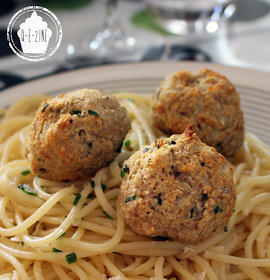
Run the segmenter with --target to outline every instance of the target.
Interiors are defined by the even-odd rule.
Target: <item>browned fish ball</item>
[[[121,146],[130,126],[127,110],[119,104],[118,100],[113,96],[102,91],[91,89],[84,89],[57,96],[56,98],[44,100],[37,111],[35,118],[29,129],[27,141],[27,158],[30,163],[33,170],[43,178],[58,181],[72,181],[92,175],[115,158],[121,150]]]
[[[221,231],[226,230],[226,225],[234,210],[236,197],[233,173],[224,156],[217,152],[214,148],[202,143],[196,134],[192,131],[191,127],[188,127],[182,135],[173,135],[169,138],[159,140],[135,153],[124,164],[122,170],[123,179],[120,189],[119,201],[124,219],[134,232],[140,235],[152,237],[167,237],[184,242],[196,242],[204,240]]]
[[[243,144],[244,138],[244,124],[243,113],[240,107],[240,98],[233,85],[227,78],[217,73],[207,69],[202,69],[197,71],[193,74],[187,70],[175,72],[165,77],[160,86],[154,95],[151,104],[151,114],[154,125],[169,135],[174,134],[182,133],[187,125],[192,124],[194,130],[202,141],[209,145],[214,147],[226,157],[233,156]]]

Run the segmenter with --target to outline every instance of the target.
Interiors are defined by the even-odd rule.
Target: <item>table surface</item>
[[[206,36],[190,36],[164,35],[136,27],[130,22],[130,18],[137,12],[145,8],[145,4],[140,1],[119,1],[119,14],[124,27],[125,33],[135,38],[139,50],[134,56],[133,60],[140,60],[147,49],[158,45],[169,44],[175,44],[197,48],[210,56],[212,62],[220,64],[258,70],[270,73],[270,12],[252,19],[236,18],[215,34],[210,34]],[[59,10],[53,11],[57,16],[61,23],[63,31],[63,38],[60,46],[56,53],[51,57],[43,61],[35,62],[26,61],[18,57],[14,54],[0,59],[0,72],[4,73],[17,75],[26,79],[32,79],[39,76],[48,75],[56,71],[64,62],[67,57],[66,52],[67,46],[71,44],[75,46],[79,46],[81,41],[90,38],[94,38],[95,34],[101,30],[105,15],[104,4],[104,0],[96,0],[85,6],[74,10]],[[17,6],[16,10],[0,17],[0,28],[6,29],[9,21],[14,13],[25,6]],[[253,8],[256,1],[258,6],[263,1],[250,0],[247,3],[253,2]],[[241,9],[250,8],[252,5],[244,5],[242,1]],[[270,4],[270,0],[265,0],[264,3]],[[241,11],[247,14],[249,11]]]

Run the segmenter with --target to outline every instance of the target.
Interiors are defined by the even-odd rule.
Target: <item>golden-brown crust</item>
[[[230,168],[224,156],[219,153],[213,148],[201,142],[197,135],[193,131],[190,125],[182,135],[173,135],[169,138],[157,140],[152,144],[145,147],[131,156],[124,164],[125,175],[121,185],[119,198],[122,214],[126,223],[138,234],[152,237],[159,236],[167,237],[184,242],[195,242],[203,240],[222,230],[226,225],[234,210],[236,196],[232,168]],[[128,200],[136,195],[135,199]]]
[[[243,113],[240,108],[240,98],[234,87],[226,77],[207,69],[201,69],[193,74],[187,70],[175,72],[167,76],[155,93],[151,103],[151,112],[154,125],[169,135],[177,133],[182,133],[188,124],[192,124],[196,133],[197,133],[201,140],[209,145],[214,147],[225,156],[233,156],[243,144],[244,136],[244,126]]]
[[[120,105],[117,99],[113,96],[101,91],[95,90],[84,89],[70,93],[60,95],[53,99],[47,99],[43,101],[36,113],[36,116],[29,129],[27,141],[27,157],[33,170],[43,178],[58,181],[73,181],[80,178],[88,177],[107,164],[118,155],[117,151],[130,127],[129,120],[126,109]],[[98,113],[98,117],[89,113],[88,110]]]

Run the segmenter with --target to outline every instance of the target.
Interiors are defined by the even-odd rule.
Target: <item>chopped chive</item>
[[[176,141],[172,140],[167,143],[170,145],[175,145],[176,143]]]
[[[42,134],[42,131],[40,131],[40,134]]]
[[[73,114],[77,114],[79,117],[81,115],[81,111],[79,110],[73,110]]]
[[[233,213],[236,211],[234,208]]]
[[[60,238],[65,235],[65,231],[63,234],[59,236],[56,240]]]
[[[116,252],[112,252],[112,253],[120,255],[123,255],[120,253]]]
[[[158,142],[157,144],[158,150],[160,147],[160,142]]]
[[[40,171],[46,171],[46,169],[42,168],[40,168]]]
[[[200,164],[203,166],[205,166],[205,163],[203,162]]]
[[[88,110],[88,114],[98,117],[99,117],[99,114],[97,112],[90,110]]]
[[[89,148],[93,147],[92,146],[92,142],[89,142],[88,145]]]
[[[228,229],[226,225],[224,228],[224,232],[228,232]]]
[[[225,210],[221,209],[220,208],[220,212],[223,212]]]
[[[125,199],[125,203],[130,202],[128,201],[136,200],[136,195],[129,197]]]
[[[26,175],[30,174],[32,172],[30,170],[26,170],[22,172],[21,171],[21,175],[25,176]]]
[[[93,200],[94,198],[94,196],[90,195],[89,196],[88,194],[87,199],[89,199]],[[86,203],[85,205],[87,205]]]
[[[39,174],[35,175],[39,178],[41,178]]]
[[[120,153],[123,145],[123,141],[118,148],[116,150],[117,153]]]
[[[64,252],[55,248],[52,248],[52,251],[55,252]]]
[[[145,148],[143,151],[143,153],[145,153],[149,151],[151,149],[149,148]]]
[[[81,220],[84,220],[84,217],[81,217]]]
[[[38,196],[37,194],[33,192],[33,191],[28,185],[24,184],[21,184],[17,187],[20,189],[24,192],[30,195],[34,196]]]
[[[48,106],[49,104],[47,104],[47,103],[43,105],[42,112],[44,112]]]
[[[160,193],[157,198],[157,201],[158,205],[162,205],[162,202],[161,193]]]
[[[157,99],[159,99],[159,96],[161,92],[161,89],[160,89],[157,95]]]
[[[22,246],[24,246],[24,242],[20,242]]]
[[[191,216],[190,215],[190,220],[193,216],[194,210],[193,207],[190,212]]]
[[[107,189],[107,185],[103,184],[101,184],[101,185],[103,192]]]
[[[102,213],[106,215],[109,219],[113,220],[113,219],[106,211],[102,210],[101,211]]]
[[[77,261],[77,258],[75,253],[74,252],[68,255],[66,255],[66,260],[68,264],[71,264]]]
[[[81,197],[81,195],[82,194],[78,193],[75,198],[73,204],[75,207],[79,201]]]
[[[91,180],[91,187],[94,188],[95,187],[95,183],[94,180]]]
[[[124,178],[125,173],[124,170],[121,169],[121,174],[120,172],[121,178]]]
[[[219,210],[219,206],[217,206],[214,210],[215,214],[217,214],[218,213],[220,209]]]
[[[39,157],[37,160],[40,161]]]
[[[129,139],[124,142],[125,146],[126,147],[130,146],[131,142]]]

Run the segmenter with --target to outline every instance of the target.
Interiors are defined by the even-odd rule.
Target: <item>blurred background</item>
[[[56,0],[52,1],[44,0],[13,0],[0,2],[0,90],[22,82],[57,73],[85,67],[115,63],[150,61],[184,60],[207,61],[220,64],[270,72],[270,0],[137,0]],[[31,5],[37,5],[48,8],[57,16],[61,24],[63,32],[62,41],[58,50],[50,57],[44,61],[32,62],[21,59],[12,52],[8,44],[6,29],[11,18],[18,10]],[[14,26],[16,32],[19,26]]]

